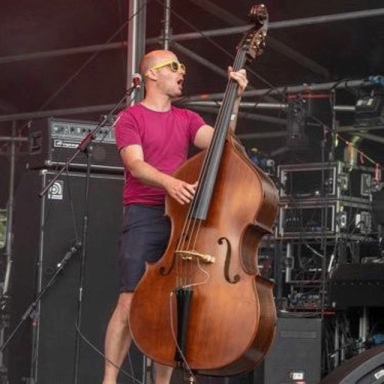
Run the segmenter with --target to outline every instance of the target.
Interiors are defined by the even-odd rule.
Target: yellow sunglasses
[[[177,72],[180,70],[184,72],[184,74],[186,73],[186,69],[185,65],[173,59],[171,60],[169,60],[163,63],[158,64],[148,69],[147,74],[149,70],[153,70],[160,69],[164,67],[169,66],[170,68],[173,72]]]

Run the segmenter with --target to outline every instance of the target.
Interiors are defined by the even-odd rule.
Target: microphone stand
[[[84,152],[87,156],[87,165],[85,191],[85,198],[82,233],[82,247],[80,268],[79,275],[78,300],[76,326],[76,334],[74,364],[74,384],[78,384],[79,377],[80,355],[80,339],[79,330],[81,329],[83,296],[83,288],[85,272],[86,250],[88,230],[89,198],[91,166],[90,155],[88,148],[91,142],[96,138],[98,133],[110,119],[110,118],[123,103],[127,97],[132,95],[140,86],[140,83],[134,83],[132,87],[130,87],[124,96],[108,114],[103,118],[102,122],[97,125],[93,131],[86,135],[79,145],[75,153],[67,162],[38,196],[45,194],[57,179],[60,175],[77,156],[80,152]]]
[[[64,268],[72,255],[81,249],[81,257],[79,283],[79,289],[76,324],[76,335],[74,383],[78,383],[80,349],[79,336],[78,331],[81,325],[82,298],[84,277],[86,249],[86,245],[88,226],[89,184],[91,163],[90,160],[89,150],[90,144],[96,137],[101,128],[105,126],[115,112],[122,105],[126,98],[132,95],[140,87],[140,83],[134,83],[134,85],[128,89],[123,97],[95,128],[92,132],[88,133],[80,143],[73,155],[62,167],[41,191],[38,195],[40,198],[46,195],[48,191],[64,171],[65,169],[69,169],[69,166],[78,155],[82,152],[87,155],[87,167],[85,193],[85,204],[82,231],[82,242],[76,242],[71,249],[66,254],[63,260],[58,264],[58,268],[55,273],[43,289],[38,292],[35,301],[31,304],[23,315],[19,323],[3,345],[0,348],[0,352],[3,351],[16,334],[25,320],[30,316],[34,316],[34,322],[38,321],[39,313],[33,313],[42,297],[53,284],[57,276]],[[31,378],[32,382],[36,382],[37,377],[34,377],[37,372],[36,366],[38,359],[38,352],[34,341],[34,350],[32,353]]]
[[[128,89],[126,93],[123,97],[115,106],[103,119],[95,128],[94,130],[88,133],[80,143],[77,148],[75,152],[72,156],[62,167],[56,174],[53,178],[47,185],[38,195],[39,197],[43,197],[52,186],[58,178],[68,167],[78,155],[82,152],[86,153],[87,149],[90,144],[96,137],[98,133],[106,124],[110,119],[110,118],[120,106],[125,101],[127,97],[132,95],[136,90],[140,88],[140,84],[135,84]]]
[[[33,312],[37,306],[38,303],[45,294],[50,287],[56,282],[57,277],[67,264],[72,256],[76,253],[81,249],[81,242],[75,242],[69,251],[65,255],[61,262],[57,264],[57,268],[55,272],[51,278],[46,284],[43,288],[38,294],[36,298],[30,305],[24,313],[21,318],[21,319],[17,325],[7,339],[0,348],[0,352],[2,353],[9,343],[11,341],[27,318],[32,315],[33,317]]]

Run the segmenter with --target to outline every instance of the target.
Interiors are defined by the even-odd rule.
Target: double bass
[[[133,340],[142,352],[151,359],[161,364],[185,369],[191,372],[215,376],[229,376],[249,371],[262,361],[274,338],[276,313],[273,297],[273,283],[259,274],[257,263],[257,250],[263,236],[272,232],[278,205],[277,190],[269,177],[249,160],[243,148],[229,129],[229,124],[238,86],[237,82],[229,79],[220,110],[215,125],[214,134],[209,148],[188,159],[173,176],[192,184],[199,180],[194,198],[189,205],[182,205],[170,198],[166,198],[166,213],[169,217],[172,225],[169,243],[163,256],[155,263],[148,264],[145,273],[134,292],[129,319]],[[245,34],[237,49],[233,70],[238,71],[248,62],[260,55],[264,49],[268,16],[265,5],[254,5],[250,12],[250,18],[255,25]]]

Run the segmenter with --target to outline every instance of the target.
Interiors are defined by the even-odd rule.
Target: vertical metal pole
[[[368,309],[365,305],[362,309],[362,314],[359,319],[359,341],[360,339],[359,346],[359,353],[363,352],[365,350],[364,346],[366,341],[367,336],[369,327],[368,326],[368,321],[369,323],[368,316]]]
[[[132,85],[133,74],[140,71],[139,65],[141,59],[145,52],[146,26],[146,0],[128,0],[129,8],[128,17],[130,21],[128,25],[127,52],[127,80],[126,89],[128,90]],[[141,380],[143,384],[150,382],[149,378],[150,374],[150,361],[143,357],[143,374]],[[144,91],[142,86],[141,88],[133,93],[133,100],[132,104],[139,102],[144,96]],[[131,101],[127,100],[127,104]]]
[[[164,19],[163,24],[164,22],[163,33],[163,48],[167,50],[169,49],[171,38],[171,29],[170,25],[171,9],[171,0],[166,0],[164,6]]]
[[[84,203],[81,249],[81,256],[79,274],[79,286],[77,308],[76,331],[75,352],[74,384],[79,383],[80,367],[80,357],[81,353],[80,348],[80,339],[79,330],[81,330],[83,309],[83,292],[86,266],[87,248],[87,243],[89,228],[89,209],[90,193],[91,171],[91,162],[92,150],[90,146],[87,150],[87,170],[85,180]]]
[[[127,64],[127,80],[126,87],[127,91],[131,87],[132,83],[133,74],[139,71],[139,65],[141,57],[145,54],[145,44],[146,10],[146,0],[129,0],[129,12],[128,17],[130,21],[128,25]],[[133,95],[134,101],[130,104],[134,104],[140,101],[143,97],[143,90],[141,89]]]
[[[336,93],[335,89],[332,89],[331,94],[330,103],[331,101],[332,115],[332,120],[329,134],[330,136],[331,142],[331,146],[329,156],[329,162],[334,161],[335,157],[336,143],[337,138],[336,129],[338,128],[338,124],[337,119],[335,107],[336,101]]]
[[[278,242],[277,240],[276,246],[274,249],[274,278],[276,282],[276,292],[275,294],[276,298],[276,302],[280,305],[282,304],[283,292],[282,266],[283,250],[283,240],[279,240]]]
[[[336,315],[335,325],[334,342],[334,351],[335,351],[334,355],[334,359],[332,369],[337,367],[339,365],[340,357],[340,330],[339,315]]]
[[[293,259],[292,242],[288,241],[286,245],[286,249],[285,266],[285,283],[291,283],[292,274],[293,264]]]
[[[0,344],[2,345],[4,341],[5,329],[8,325],[6,305],[7,307],[8,293],[13,260],[12,255],[12,240],[14,205],[14,193],[15,175],[16,153],[16,121],[12,121],[12,132],[10,144],[10,165],[9,188],[7,211],[7,216],[6,235],[5,239],[6,243],[5,253],[6,259],[6,267],[3,288],[3,297],[5,302],[1,305],[5,307],[1,309],[0,340]],[[4,357],[2,352],[0,352],[0,370],[2,376],[7,374],[7,369],[4,363]],[[0,379],[2,383],[8,382],[5,376]]]
[[[31,366],[31,374],[30,372],[31,383],[37,383],[38,379],[39,355],[40,325],[41,303],[40,299],[37,303],[36,309],[32,315],[32,343]],[[44,196],[41,201],[40,210],[40,218],[39,227],[40,225],[38,260],[37,288],[35,293],[37,294],[42,291],[43,283],[43,263],[45,242],[45,229],[46,207],[47,202]],[[48,182],[47,170],[42,170],[38,173],[41,177],[42,189],[46,186]]]
[[[12,261],[12,233],[13,223],[14,201],[14,193],[15,173],[16,151],[16,121],[12,121],[12,133],[10,145],[11,149],[10,154],[10,172],[9,189],[9,193],[7,211],[7,219],[6,242],[6,247],[7,265],[5,277],[4,282],[4,288],[3,292],[4,296],[7,296],[9,285],[10,273]]]

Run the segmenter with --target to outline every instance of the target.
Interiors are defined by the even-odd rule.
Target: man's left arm
[[[234,104],[229,127],[234,132],[236,127],[237,117],[239,109],[241,99],[246,88],[248,83],[247,76],[245,68],[235,72],[234,72],[230,66],[228,69],[228,76],[239,83],[237,95]],[[202,125],[199,129],[195,137],[194,144],[197,148],[204,149],[208,147],[212,138],[213,134],[213,127],[206,125]]]
[[[235,100],[230,121],[230,125],[229,126],[233,133],[235,131],[238,114],[241,99],[248,84],[246,70],[244,69],[234,72],[230,66],[228,69],[229,77],[238,82],[239,85],[236,99]]]

